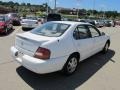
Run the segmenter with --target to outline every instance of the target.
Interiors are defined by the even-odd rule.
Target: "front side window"
[[[40,27],[34,29],[30,32],[38,35],[39,35],[51,37],[58,37],[62,35],[70,26],[69,24],[57,23],[51,22],[49,22],[45,24]]]
[[[78,25],[73,33],[73,37],[78,40],[79,39],[84,39],[89,38],[89,35],[88,30],[84,25],[80,25],[79,27]]]
[[[100,36],[100,32],[92,26],[88,26],[89,29],[92,37],[96,37]]]
[[[0,21],[5,21],[4,16],[0,16]]]

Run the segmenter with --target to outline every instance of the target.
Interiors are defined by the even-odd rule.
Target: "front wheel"
[[[73,55],[69,57],[68,60],[65,65],[63,69],[64,74],[69,75],[73,74],[76,70],[78,65],[78,60],[77,56]]]

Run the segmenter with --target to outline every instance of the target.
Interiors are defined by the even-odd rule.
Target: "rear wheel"
[[[13,26],[14,25],[10,24],[9,25],[5,27],[5,34],[8,34],[12,29],[13,31]]]
[[[8,33],[8,29],[6,27],[5,33],[7,34]]]
[[[102,53],[105,54],[108,52],[109,46],[109,42],[107,42],[104,47]]]
[[[10,27],[10,30],[13,30],[13,25],[11,23],[9,27]]]
[[[3,33],[8,34],[8,28],[6,26],[4,30],[6,31]]]
[[[22,30],[25,31],[28,29],[24,27],[23,28],[22,26]]]
[[[18,21],[13,21],[13,25],[16,26],[20,26],[20,22]]]
[[[67,75],[71,75],[72,74],[76,71],[78,64],[78,60],[79,60],[77,56],[75,55],[73,55],[69,57],[68,60],[65,65],[63,69],[63,73]]]

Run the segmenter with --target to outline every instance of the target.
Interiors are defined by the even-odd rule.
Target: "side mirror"
[[[103,31],[101,34],[102,36],[106,34],[104,33]]]

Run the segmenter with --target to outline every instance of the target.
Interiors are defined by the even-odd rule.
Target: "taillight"
[[[39,47],[35,53],[34,57],[39,59],[43,59],[46,60],[50,58],[50,54],[51,54],[50,50],[49,50],[45,48]]]

